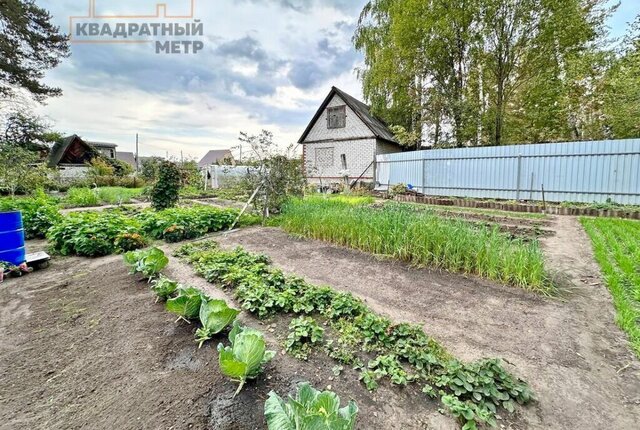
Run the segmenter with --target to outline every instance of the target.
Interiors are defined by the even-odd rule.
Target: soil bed
[[[226,341],[226,334],[218,336],[198,350],[194,337],[195,326],[175,322],[175,317],[158,304],[145,283],[128,274],[119,255],[98,259],[54,258],[49,269],[5,281],[0,299],[0,379],[0,429],[32,428],[41,429],[121,428],[126,429],[266,429],[262,411],[268,394],[272,389],[284,396],[293,391],[298,382],[308,381],[321,390],[329,386],[340,395],[344,405],[350,399],[356,400],[360,409],[358,429],[393,428],[397,425],[404,429],[439,428],[458,429],[453,419],[438,412],[438,402],[427,402],[415,386],[402,390],[383,385],[373,395],[357,382],[358,373],[347,366],[337,378],[331,370],[337,363],[320,352],[314,352],[308,361],[300,361],[283,354],[282,347],[290,316],[260,323],[244,311],[240,318],[242,322],[265,332],[269,348],[279,353],[257,381],[252,382],[233,400],[236,384],[220,375],[215,348],[220,341]],[[192,268],[172,258],[166,274],[174,279],[201,289],[211,296],[233,301],[222,291],[193,274]],[[41,241],[28,244],[30,250],[43,247]],[[176,246],[164,245],[166,252]]]
[[[640,421],[640,364],[631,351],[624,334],[615,324],[611,300],[590,254],[590,245],[583,231],[565,224],[576,220],[564,217],[552,223],[557,235],[542,240],[552,269],[566,274],[573,287],[563,300],[546,298],[515,288],[505,287],[484,280],[446,273],[412,268],[400,263],[378,259],[366,254],[316,241],[295,239],[276,228],[251,228],[221,237],[221,243],[227,247],[242,246],[251,251],[265,253],[282,269],[306,278],[309,282],[349,291],[361,297],[376,311],[396,321],[422,323],[428,334],[432,335],[456,356],[469,361],[487,357],[505,358],[511,365],[508,369],[530,383],[538,399],[538,404],[516,410],[522,417],[507,425],[511,428],[560,429],[592,428],[631,429]]]

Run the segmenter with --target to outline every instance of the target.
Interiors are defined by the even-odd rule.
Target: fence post
[[[518,156],[517,177],[517,189],[516,200],[518,201],[520,200],[521,182],[521,178],[522,160],[522,156],[520,153]]]
[[[422,194],[425,195],[426,195],[426,172],[425,174],[426,166],[426,158],[423,158],[422,161],[422,178],[421,182]]]

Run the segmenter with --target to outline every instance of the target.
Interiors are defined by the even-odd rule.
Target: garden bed
[[[593,207],[588,205],[580,206],[568,206],[549,204],[544,206],[538,202],[526,203],[503,201],[494,201],[478,200],[463,198],[451,198],[435,197],[412,195],[399,195],[394,197],[395,201],[406,202],[411,202],[431,205],[444,206],[453,206],[465,208],[476,208],[515,212],[519,213],[559,215],[605,217],[624,218],[640,220],[640,209],[637,207]]]

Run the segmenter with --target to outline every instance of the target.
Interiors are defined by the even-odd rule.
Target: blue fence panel
[[[492,147],[444,149],[377,155],[376,176],[377,188],[383,190],[389,186],[400,183],[409,184],[426,195],[526,200],[542,200],[542,191],[544,187],[546,200],[554,202],[566,201],[587,203],[612,201],[623,204],[640,204],[640,139],[517,145]]]

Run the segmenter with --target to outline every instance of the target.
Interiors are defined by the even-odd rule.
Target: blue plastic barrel
[[[10,212],[0,212],[0,261],[8,262],[15,265],[20,265],[26,261],[25,242],[21,211],[12,211]]]

